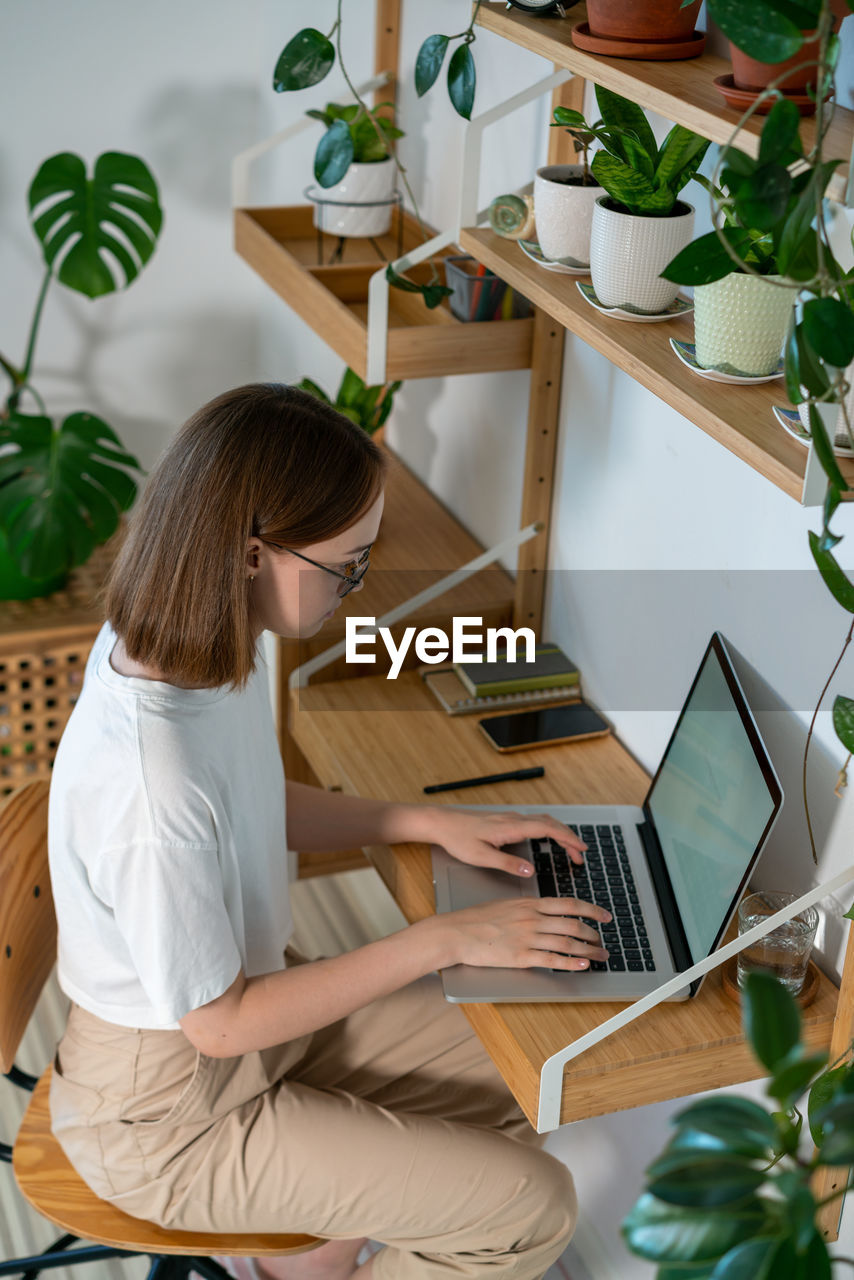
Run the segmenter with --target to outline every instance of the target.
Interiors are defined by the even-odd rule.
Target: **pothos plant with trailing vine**
[[[273,88],[280,93],[308,88],[323,81],[337,60],[355,105],[348,120],[332,119],[315,155],[314,173],[319,185],[329,187],[342,179],[354,157],[353,130],[373,130],[376,142],[375,158],[390,156],[394,162],[425,241],[430,238],[424,225],[407,174],[391,143],[402,134],[381,111],[388,103],[371,109],[358,93],[344,63],[341,48],[342,12],[343,0],[338,0],[336,20],[327,35],[312,27],[298,31],[285,46],[277,60],[273,77]],[[449,58],[446,83],[450,101],[460,116],[470,120],[476,88],[476,69],[470,46],[475,40],[474,24],[481,1],[476,0],[469,25],[462,31],[453,35],[433,34],[422,43],[415,64],[415,86],[419,97],[424,95],[439,78],[451,42],[460,41]],[[421,294],[428,308],[434,308],[453,291],[441,283],[435,264],[431,263],[431,276],[425,284],[414,283],[388,265],[386,275],[392,287]]]
[[[853,493],[835,457],[832,439],[839,418],[853,446],[854,436],[846,403],[854,351],[854,273],[843,268],[832,253],[824,197],[827,187],[842,159],[825,154],[840,47],[829,0],[708,0],[708,14],[738,48],[761,62],[775,64],[801,52],[806,35],[817,34],[812,95],[816,102],[814,141],[807,149],[802,143],[798,107],[772,84],[740,122],[732,140],[721,152],[718,164],[720,183],[711,183],[714,230],[695,241],[678,255],[662,274],[677,283],[707,285],[734,271],[760,275],[762,266],[753,259],[757,241],[766,245],[783,279],[775,286],[792,290],[798,295],[784,349],[784,378],[790,402],[807,407],[808,432],[827,481],[820,532],[809,532],[810,552],[831,595],[854,618],[854,583],[833,554],[843,536],[830,526],[844,497]],[[840,694],[833,704],[833,726],[848,755],[839,776],[837,796],[847,783],[847,766],[854,748],[854,700]],[[813,859],[818,862],[807,797],[807,755],[818,711],[854,633],[853,619],[842,650],[823,688],[808,731],[803,764],[804,803]],[[760,105],[767,110],[769,97],[775,100],[762,129],[757,157],[734,146],[745,123]],[[854,0],[842,0],[852,10]]]

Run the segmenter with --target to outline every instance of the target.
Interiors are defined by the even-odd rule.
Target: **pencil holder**
[[[444,262],[447,286],[453,289],[449,302],[451,311],[461,322],[500,320],[502,304],[507,287],[505,282],[480,266],[472,256],[462,255],[446,258]]]

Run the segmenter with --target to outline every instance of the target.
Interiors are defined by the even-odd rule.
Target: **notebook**
[[[577,668],[556,645],[545,644],[535,647],[533,660],[529,662],[520,657],[512,661],[505,655],[492,661],[484,659],[479,662],[455,662],[454,668],[463,683],[474,696],[498,696],[512,692],[523,692],[575,685],[580,680]]]
[[[420,668],[421,677],[436,699],[450,716],[524,707],[536,707],[562,701],[577,700],[581,697],[580,681],[576,680],[573,684],[558,687],[488,696],[473,696],[460,679],[453,666]]]
[[[453,1002],[552,1001],[628,1001],[637,999],[704,958],[718,946],[782,807],[783,792],[720,633],[711,638],[642,806],[598,805],[513,806],[516,812],[547,812],[575,829],[588,845],[583,869],[575,867],[550,840],[528,840],[510,847],[511,851],[534,862],[536,875],[524,880],[498,870],[461,864],[436,845],[431,850],[437,912],[450,911],[501,898],[537,895],[578,897],[605,906],[614,918],[609,926],[601,926],[603,943],[609,950],[609,960],[583,971],[452,966],[441,972],[446,997]],[[675,998],[695,997],[701,983],[695,981]]]

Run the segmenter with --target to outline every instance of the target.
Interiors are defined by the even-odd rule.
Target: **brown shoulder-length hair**
[[[202,407],[184,425],[151,474],[107,584],[105,598],[107,617],[133,660],[157,667],[170,682],[191,686],[243,685],[254,668],[255,644],[250,621],[246,550],[250,536],[297,549],[334,537],[353,524],[380,494],[385,470],[385,456],[364,431],[327,404],[297,388],[276,384],[251,384],[228,391]]]

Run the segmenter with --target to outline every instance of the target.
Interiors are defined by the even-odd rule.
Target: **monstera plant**
[[[97,159],[90,177],[80,156],[60,152],[42,163],[30,186],[28,196],[32,226],[43,253],[45,273],[30,325],[23,364],[17,365],[0,353],[0,363],[11,384],[0,417],[0,533],[6,555],[0,558],[0,598],[23,598],[55,590],[72,568],[82,563],[116,531],[121,515],[134,500],[140,466],[108,424],[91,412],[77,411],[56,422],[32,381],[35,349],[46,297],[53,280],[92,299],[130,285],[153,253],[163,223],[157,185],[147,165],[136,156],[107,151]]]

